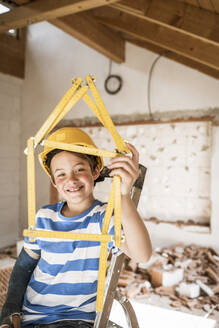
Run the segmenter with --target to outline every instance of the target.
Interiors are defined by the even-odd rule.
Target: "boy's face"
[[[100,170],[99,170],[98,166],[93,173],[89,164],[87,160],[83,159],[72,153],[63,151],[54,156],[51,161],[50,167],[53,178],[52,182],[62,198],[67,201],[68,204],[77,204],[85,202],[93,202],[93,195],[94,181],[99,175]]]

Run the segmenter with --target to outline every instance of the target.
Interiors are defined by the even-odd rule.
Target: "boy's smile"
[[[67,201],[67,207],[65,211],[64,215],[69,216],[77,215],[91,206],[94,200],[93,193],[94,184],[94,180],[99,176],[99,170],[97,167],[93,173],[92,172],[89,162],[85,159],[80,157],[73,153],[65,151],[62,151],[54,156],[51,161],[51,173],[53,177],[52,182],[62,198]]]

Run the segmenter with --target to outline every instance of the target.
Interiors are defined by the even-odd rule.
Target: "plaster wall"
[[[20,189],[20,181],[19,177],[20,175],[19,169],[20,165],[20,109],[21,89],[22,81],[18,79],[6,75],[0,74],[0,182],[1,186],[0,191],[0,210],[1,214],[0,223],[0,248],[14,243],[18,236],[19,213]]]
[[[26,76],[23,84],[22,95],[21,130],[21,198],[20,216],[21,220],[21,231],[27,223],[26,196],[26,166],[25,157],[22,153],[26,145],[27,138],[35,134],[53,109],[70,86],[72,77],[84,77],[88,74],[94,74],[97,79],[97,86],[111,116],[121,114],[138,117],[148,113],[147,93],[148,81],[148,73],[156,55],[150,52],[129,44],[126,45],[126,60],[123,65],[112,64],[112,73],[121,75],[124,82],[122,90],[116,95],[112,96],[107,94],[104,89],[104,81],[108,74],[109,68],[109,60],[53,26],[46,22],[33,25],[29,27],[26,57]],[[151,84],[151,99],[152,111],[163,113],[174,111],[182,112],[192,110],[207,110],[218,107],[219,84],[217,80],[162,57],[154,69]],[[155,225],[151,223],[148,224],[154,247],[180,242],[190,243],[191,241],[219,248],[217,238],[219,231],[219,206],[216,201],[219,190],[218,180],[219,152],[219,128],[214,126],[212,137],[213,141],[211,194],[212,204],[212,212],[211,221],[212,231],[204,234],[187,232],[171,225],[163,224]],[[45,174],[36,162],[37,182],[37,207],[49,203],[49,182]],[[66,116],[66,119],[74,120],[93,115],[85,103],[81,102]]]

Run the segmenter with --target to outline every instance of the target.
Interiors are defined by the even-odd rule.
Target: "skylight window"
[[[2,4],[0,4],[0,15],[10,11],[10,10],[11,9],[6,6]],[[14,37],[17,37],[17,30],[15,29],[9,29],[6,33]]]
[[[7,12],[11,10],[8,8],[8,7],[1,4],[0,5],[0,14],[6,13]]]

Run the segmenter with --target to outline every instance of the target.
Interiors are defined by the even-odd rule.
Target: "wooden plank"
[[[12,3],[14,3],[18,5],[22,5],[27,3],[32,1],[30,0],[13,0]]]
[[[218,0],[177,0],[177,2],[187,3],[188,4],[197,7],[202,10],[202,9],[206,9],[212,12],[216,12],[219,13],[219,10],[218,12],[217,8],[219,5],[219,4]]]
[[[219,71],[219,43],[193,34],[188,32],[159,22],[152,19],[143,19],[124,12],[122,13],[118,10],[111,8],[107,8],[107,10],[102,11],[102,16],[95,15],[100,22],[104,24],[131,35],[138,39],[144,40],[168,50],[170,50],[178,54],[210,67]]]
[[[17,39],[11,35],[7,34],[0,35],[0,72],[20,78],[24,78],[25,72],[25,47],[26,35],[26,31],[27,30],[23,29],[19,31],[19,39]]]
[[[8,31],[10,29],[15,29],[23,27],[40,21],[53,19],[67,15],[73,14],[94,8],[106,5],[117,1],[119,0],[61,0],[37,0],[26,5],[16,8],[7,13],[0,15],[0,33]]]
[[[211,0],[211,2],[213,6],[216,13],[219,14],[219,1],[217,0]]]
[[[140,15],[144,14],[146,8],[148,8],[148,1],[142,0],[134,0],[136,1],[130,0],[121,0],[123,1],[119,1],[118,3],[121,8],[126,8],[130,10],[134,13],[135,12],[136,14],[140,14]]]
[[[75,38],[109,58],[118,63],[124,62],[125,54],[125,43],[122,37],[115,32],[103,25],[96,21],[93,16],[87,13],[79,13],[81,14],[71,15],[67,16],[50,21],[53,24],[74,37]]]
[[[123,34],[123,38],[128,42],[132,44],[140,47],[160,55],[165,53],[164,59],[165,58],[167,58],[176,62],[183,65],[196,70],[200,72],[216,79],[219,79],[219,71],[211,68],[209,67],[196,62],[188,58],[184,57],[172,52],[165,52],[165,49],[154,45],[148,42],[140,40],[133,39],[133,38],[126,34]]]
[[[187,3],[192,5],[195,6],[199,7],[198,2],[198,0],[177,0],[179,1]]]
[[[199,0],[199,5],[200,3],[201,8],[212,11],[214,11],[214,7],[213,9],[211,2],[208,0]]]
[[[162,27],[167,25],[171,28],[175,30],[180,29],[186,33],[188,32],[197,35],[201,37],[208,38],[212,40],[219,41],[219,15],[210,11],[198,8],[188,4],[183,3],[179,1],[171,0],[155,0],[157,1],[150,0],[146,0],[143,5],[138,0],[133,3],[130,3],[130,0],[124,0],[120,3],[111,4],[110,7],[136,16],[137,17],[147,20],[159,22]],[[136,10],[136,5],[138,2],[138,10]],[[215,39],[211,36],[214,35]]]

